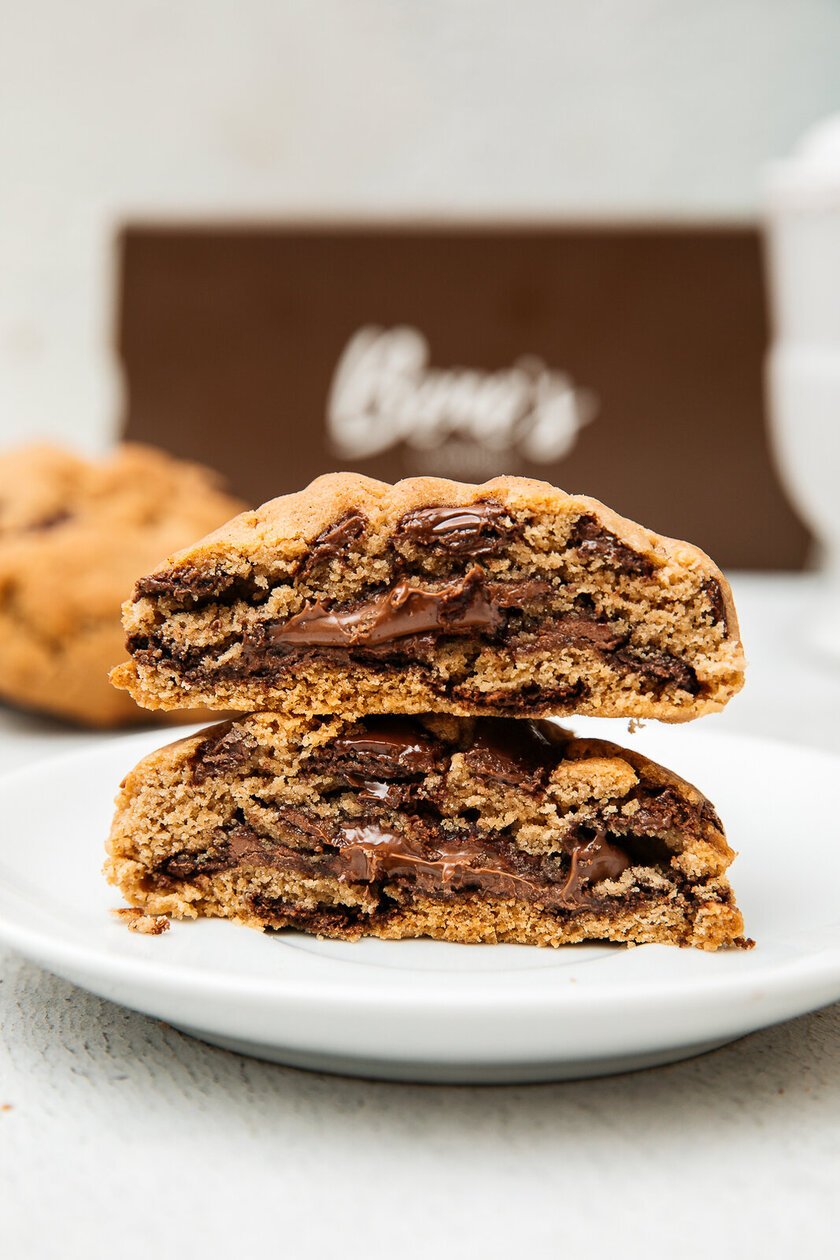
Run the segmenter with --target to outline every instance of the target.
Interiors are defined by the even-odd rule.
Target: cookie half
[[[431,937],[460,942],[513,942],[551,946],[586,940],[669,943],[712,949],[740,941],[744,925],[725,874],[733,856],[714,808],[693,786],[638,754],[600,740],[578,739],[551,723],[496,718],[370,717],[359,720],[299,718],[263,713],[223,723],[152,753],[131,772],[122,785],[108,846],[106,874],[132,905],[151,915],[222,916],[261,929],[293,928],[327,937]]]
[[[722,708],[743,683],[743,654],[729,586],[711,560],[694,546],[655,535],[590,499],[568,495],[544,483],[506,477],[477,486],[422,477],[392,486],[348,473],[320,477],[301,493],[277,499],[236,519],[139,582],[123,614],[131,660],[113,672],[112,681],[151,709],[200,704],[214,709],[279,710],[303,713],[449,712],[464,715],[562,715],[575,713],[682,721]]]

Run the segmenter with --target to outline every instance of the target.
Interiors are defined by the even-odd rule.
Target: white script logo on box
[[[492,372],[460,367],[441,369],[429,367],[429,345],[419,330],[406,326],[384,329],[368,326],[354,334],[342,354],[333,377],[327,407],[328,432],[336,454],[349,459],[362,459],[376,455],[402,443],[418,451],[430,451],[455,438],[492,451],[516,450],[523,458],[536,463],[553,463],[572,450],[581,428],[593,419],[597,408],[593,394],[576,387],[567,374],[549,368],[538,358],[522,357],[512,367]]]

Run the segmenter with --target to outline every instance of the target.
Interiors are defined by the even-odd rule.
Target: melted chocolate
[[[610,624],[587,617],[570,615],[556,618],[539,630],[534,645],[538,648],[561,646],[592,649],[602,654],[608,664],[619,671],[623,669],[634,672],[662,687],[671,684],[696,696],[701,688],[695,670],[688,663],[669,653],[649,648],[642,650],[627,646],[629,633]]]
[[[442,745],[418,722],[402,717],[386,718],[371,718],[351,726],[316,755],[319,769],[326,764],[329,769],[349,769],[372,779],[398,780],[430,773],[439,767],[443,751]]]
[[[318,851],[294,848],[260,835],[241,823],[230,830],[225,841],[206,853],[178,853],[157,866],[155,876],[161,883],[196,878],[241,866],[264,867],[293,871],[308,878],[330,878],[382,887],[395,882],[410,881],[413,887],[431,896],[446,897],[477,889],[491,896],[519,898],[556,908],[587,906],[597,899],[594,886],[606,879],[616,879],[630,864],[630,857],[602,835],[572,845],[569,861],[556,856],[531,855],[505,840],[488,841],[471,836],[446,836],[420,827],[408,835],[384,829],[374,822],[339,829],[328,848]]]
[[[308,844],[316,851],[320,851],[331,846],[332,842],[331,834],[320,822],[315,820],[303,810],[289,805],[276,805],[273,807],[275,815],[282,826],[293,835],[305,837]]]
[[[694,695],[698,694],[700,686],[696,673],[690,665],[669,653],[648,649],[643,652],[629,648],[621,648],[612,655],[614,661],[630,670],[664,685],[672,683],[682,690]]]
[[[524,720],[486,718],[476,724],[474,741],[466,754],[467,764],[471,772],[483,778],[533,791],[544,783],[551,769],[562,758],[562,745],[554,744],[532,721]]]
[[[609,907],[610,897],[599,885],[619,879],[631,865],[668,867],[673,853],[661,836],[674,829],[702,831],[717,820],[706,800],[686,800],[671,785],[642,781],[628,799],[639,802],[635,814],[615,816],[569,832],[562,841],[563,852],[530,854],[504,832],[485,835],[475,828],[469,809],[461,820],[445,820],[427,799],[422,810],[406,806],[407,793],[427,793],[426,776],[445,772],[453,756],[462,752],[471,774],[527,791],[538,790],[566,751],[567,737],[550,738],[550,732],[530,720],[484,719],[458,727],[459,734],[437,737],[415,718],[366,718],[344,728],[340,736],[312,752],[309,765],[357,789],[358,799],[374,806],[356,818],[322,818],[298,806],[255,800],[269,811],[269,835],[258,834],[239,811],[227,829],[213,833],[206,851],[174,853],[148,875],[165,886],[239,868],[272,868],[314,879],[325,878],[367,885],[380,906],[393,908],[394,886],[404,883],[428,896],[446,898],[476,890],[493,897],[522,899],[559,913]],[[238,754],[231,740],[232,726],[220,723],[203,742],[206,757],[224,759]],[[293,906],[288,914],[276,910],[277,921],[290,921],[299,913]],[[623,909],[640,893],[638,888],[621,895]],[[394,810],[386,822],[385,809]]]
[[[444,753],[443,745],[427,732],[420,723],[408,718],[372,717],[359,722],[315,752],[311,763],[318,772],[334,776],[343,784],[358,790],[361,800],[377,804],[383,808],[399,808],[414,802],[418,781],[441,766]]]
[[[316,567],[344,555],[349,550],[352,543],[359,539],[366,529],[368,522],[367,518],[360,512],[349,512],[348,514],[322,531],[310,544],[310,550],[299,570],[300,575],[307,574]]]
[[[630,633],[619,629],[607,622],[603,622],[584,615],[566,615],[552,619],[540,632],[539,638],[541,643],[549,643],[557,646],[592,647],[603,653],[611,653],[627,641]]]
[[[366,802],[375,803],[384,808],[397,809],[410,803],[411,796],[410,785],[389,783],[381,780],[364,779],[348,773],[347,781],[350,786],[359,789],[359,799]]]
[[[567,546],[577,549],[582,556],[599,558],[620,574],[636,576],[650,576],[654,571],[654,564],[650,559],[635,551],[612,533],[601,526],[595,518],[590,516],[582,516],[576,521],[569,538]]]
[[[705,827],[714,829],[722,834],[724,830],[723,825],[717,812],[711,802],[706,798],[701,796],[696,808],[697,808],[699,818]]]
[[[516,897],[556,906],[586,905],[591,899],[593,886],[605,880],[616,880],[630,865],[630,858],[615,844],[609,842],[603,834],[574,845],[566,878],[554,858],[541,858],[518,851],[510,844],[491,845],[472,838],[439,839],[428,844],[386,831],[374,824],[341,831],[338,876],[351,882],[376,883],[409,878],[418,890],[442,897],[467,890],[480,890],[490,896]]]
[[[584,885],[593,885],[605,880],[617,880],[630,865],[630,859],[624,851],[608,841],[603,833],[599,833],[587,843],[575,845],[571,853],[571,865],[568,879],[562,893],[563,898],[568,900],[585,899]]]
[[[320,906],[310,909],[295,905],[278,898],[271,898],[258,892],[251,899],[251,911],[268,925],[277,924],[317,935],[339,932],[344,938],[362,935],[362,924],[366,916],[360,908],[345,906]],[[380,924],[388,917],[388,910],[383,908],[376,911],[376,922]]]
[[[162,861],[155,870],[165,878],[177,881],[196,878],[202,875],[211,875],[230,868],[239,860],[233,851],[228,838],[224,838],[214,849],[197,852],[182,851],[174,854]]]
[[[435,843],[431,852],[409,838],[382,831],[377,825],[343,829],[340,841],[340,877],[352,882],[373,883],[408,877],[420,891],[439,894],[479,888],[491,895],[510,896],[534,895],[538,890],[537,884],[518,875],[500,855],[472,840]]]
[[[135,602],[145,596],[170,596],[181,602],[196,601],[220,595],[233,583],[234,579],[231,575],[222,574],[213,569],[205,571],[188,566],[177,568],[146,576],[135,583],[133,598]]]
[[[332,612],[319,603],[311,605],[282,624],[271,627],[268,632],[273,643],[282,646],[338,646],[351,647],[387,643],[397,639],[433,631],[451,634],[474,632],[491,633],[498,629],[502,620],[500,609],[487,597],[482,570],[475,566],[464,577],[433,592],[414,587],[409,580],[400,580],[388,591],[362,603],[350,611]]]
[[[549,689],[520,686],[513,693],[480,691],[468,682],[437,680],[436,660],[439,636],[468,636],[477,641],[490,639],[517,657],[566,645],[597,652],[617,671],[630,670],[641,675],[656,692],[673,685],[695,696],[702,689],[692,666],[668,652],[630,647],[628,630],[594,617],[584,605],[578,612],[553,615],[540,606],[551,587],[541,579],[490,581],[480,566],[474,564],[464,576],[427,591],[404,577],[389,589],[349,607],[332,607],[315,601],[281,624],[258,623],[243,644],[238,659],[214,672],[214,678],[270,677],[292,668],[303,653],[348,653],[351,659],[374,668],[418,666],[428,672],[429,684],[443,694],[474,704],[478,710],[503,707],[516,714],[527,713],[531,700],[542,714],[559,705],[563,711],[586,696],[583,680]],[[207,650],[166,645],[157,637],[135,636],[128,639],[128,649],[138,662],[155,667],[163,660],[172,662],[184,678],[202,680],[207,670]],[[225,641],[215,650],[226,651],[231,642]],[[252,598],[266,598],[264,590]]]
[[[356,724],[314,754],[312,764],[317,771],[337,776],[344,784],[360,790],[360,798],[392,809],[416,801],[411,782],[437,770],[442,770],[455,748],[447,749],[418,723],[408,718],[368,718]],[[469,771],[482,778],[532,791],[544,783],[551,769],[562,758],[562,745],[549,740],[534,722],[486,718],[475,724],[473,741],[465,751]]]
[[[641,836],[672,831],[678,829],[700,834],[708,827],[723,832],[721,822],[710,803],[702,798],[696,803],[684,800],[674,788],[647,785],[638,796],[639,808],[633,813],[622,818],[622,828],[629,834]]]
[[[283,636],[286,625],[257,627],[236,661],[217,668],[204,648],[185,651],[156,637],[132,636],[126,641],[129,653],[140,664],[155,668],[165,661],[187,682],[204,684],[207,680],[261,678],[268,683],[295,669],[299,661],[309,659],[328,660],[331,652],[376,669],[416,665],[424,669],[429,686],[442,696],[473,705],[479,713],[501,709],[516,715],[558,714],[585,700],[589,689],[582,679],[553,686],[521,683],[512,688],[482,689],[468,680],[461,682],[438,677],[436,669],[439,633],[469,633],[469,626],[438,626],[436,632],[406,633],[403,638],[381,639],[377,643],[348,640],[340,626],[342,614],[328,613],[327,629],[315,622],[319,642],[309,640],[306,628],[298,626],[299,642]],[[602,623],[596,621],[594,632],[582,618],[560,618],[559,630],[547,624],[534,633],[526,629],[505,635],[494,631],[498,643],[516,657],[550,649],[558,642],[601,652],[609,665],[618,670],[631,670],[644,678],[656,695],[671,683],[695,696],[702,689],[693,666],[668,653],[622,647],[611,651],[602,645],[610,640]],[[228,643],[218,649],[227,651]]]
[[[542,686],[536,683],[527,683],[511,689],[482,690],[469,684],[461,684],[451,688],[440,688],[438,694],[450,695],[480,711],[485,710],[498,711],[525,716],[539,714],[554,716],[561,712],[569,712],[572,705],[578,705],[590,694],[587,686],[581,679],[573,683],[552,687]]]
[[[500,582],[490,582],[486,584],[489,597],[499,608],[520,608],[544,599],[551,591],[550,583],[541,579],[524,579]]]
[[[260,836],[246,825],[240,824],[229,831],[228,850],[230,867],[243,866],[264,866],[304,870],[307,864],[320,861],[320,846],[316,843],[313,850],[300,850],[276,840]],[[309,821],[307,829],[300,828],[301,833],[312,837],[318,830],[317,826]]]
[[[474,557],[495,554],[501,551],[507,538],[516,531],[516,527],[505,519],[508,511],[501,505],[490,500],[459,507],[444,506],[421,508],[410,511],[402,517],[395,532],[397,539],[402,537],[420,547],[439,547],[452,555]]]
[[[237,770],[248,758],[253,749],[253,744],[241,734],[233,730],[233,722],[228,721],[211,728],[207,738],[200,744],[193,755],[191,765],[191,775],[194,783],[200,784],[216,774],[224,775]]]
[[[239,600],[255,605],[266,601],[270,592],[268,587],[257,582],[255,575],[229,574],[215,567],[205,570],[185,565],[178,568],[144,577],[135,584],[133,595],[134,603],[146,596],[168,598],[177,607],[190,608],[210,602],[229,604]]]
[[[397,803],[400,794],[391,791],[395,783],[418,778],[443,769],[457,746],[448,749],[419,723],[409,718],[374,718],[361,720],[313,754],[312,764],[317,771],[338,775],[352,786],[364,789],[363,798],[388,804]],[[551,769],[562,757],[562,744],[553,742],[532,721],[485,717],[474,725],[472,741],[465,752],[470,771],[479,777],[532,790],[544,781]]]

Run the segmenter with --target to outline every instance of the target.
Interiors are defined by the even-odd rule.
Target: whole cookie
[[[91,726],[110,728],[149,720],[127,695],[118,693],[108,683],[108,671],[124,654],[119,605],[136,579],[167,554],[220,524],[242,509],[242,504],[224,492],[215,473],[151,448],[126,444],[102,461],[89,461],[60,448],[39,444],[0,454],[0,699],[25,708],[51,713]]]

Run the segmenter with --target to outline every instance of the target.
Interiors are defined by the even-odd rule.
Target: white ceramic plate
[[[492,1082],[591,1076],[661,1064],[708,1050],[752,1031],[840,999],[840,847],[835,816],[840,759],[800,747],[713,732],[650,727],[627,742],[695,781],[715,802],[740,853],[732,878],[756,949],[712,954],[666,947],[576,946],[555,951],[515,946],[461,946],[429,941],[337,943],[294,934],[266,935],[220,921],[177,923],[160,938],[132,934],[107,911],[121,902],[99,875],[113,797],[123,773],[163,739],[159,732],[130,736],[14,772],[0,779],[0,937],[27,957],[94,993],[154,1016],[209,1042],[283,1063],[351,1074],[413,1080]],[[603,734],[605,724],[580,721],[576,731]]]

